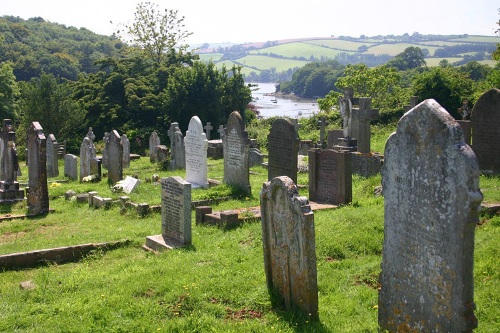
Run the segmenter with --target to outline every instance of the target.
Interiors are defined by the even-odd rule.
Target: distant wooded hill
[[[420,47],[424,53],[427,66],[438,66],[442,60],[446,60],[453,65],[461,65],[474,60],[487,65],[494,65],[491,55],[500,41],[500,37],[490,36],[448,35],[421,35],[415,32],[413,35],[393,36],[382,36],[353,38],[344,36],[325,38],[310,38],[274,41],[250,44],[217,45],[203,44],[197,52],[202,60],[214,62],[218,67],[225,66],[229,68],[234,64],[242,66],[242,71],[249,80],[265,82],[270,77],[283,81],[290,80],[291,74],[294,70],[310,62],[317,61],[336,60],[343,64],[365,63],[369,66],[375,66],[383,64],[409,47]]]

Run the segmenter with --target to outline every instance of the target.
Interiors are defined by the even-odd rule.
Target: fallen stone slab
[[[0,256],[0,269],[19,269],[33,267],[49,262],[52,263],[62,263],[76,261],[88,254],[92,251],[97,249],[107,251],[130,245],[132,242],[129,240],[124,240],[122,241],[84,244],[64,247],[38,250],[8,254]]]

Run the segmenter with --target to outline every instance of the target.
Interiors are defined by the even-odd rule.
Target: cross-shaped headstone
[[[359,98],[359,108],[353,108],[351,115],[352,134],[352,138],[357,139],[358,151],[362,153],[370,153],[370,122],[373,120],[378,119],[379,115],[379,109],[371,109],[371,98],[366,97],[364,98]]]
[[[178,122],[172,122],[168,131],[168,136],[170,140],[171,147],[174,140],[174,136],[175,134],[176,128],[180,127],[179,126]]]
[[[94,133],[93,132],[92,127],[89,127],[89,128],[88,132],[86,136],[90,139],[91,143],[94,143],[95,138],[96,138]]]
[[[207,122],[206,125],[207,126],[204,126],[206,134],[207,141],[208,140],[210,140],[210,133],[213,128],[213,126],[211,126],[211,122]]]
[[[223,125],[219,125],[219,129],[218,130],[220,137],[220,139],[222,139],[224,135],[224,127]]]
[[[323,143],[325,140],[325,132],[326,126],[328,123],[325,117],[321,117],[321,120],[317,122],[320,127],[320,143]]]

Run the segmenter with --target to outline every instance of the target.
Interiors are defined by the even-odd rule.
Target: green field
[[[334,59],[336,55],[343,51],[331,49],[329,48],[307,43],[299,42],[294,42],[292,43],[284,44],[276,46],[255,50],[250,51],[250,54],[269,54],[273,53],[284,57],[291,58],[295,57],[298,58],[302,57],[309,60],[312,55],[317,59],[324,58]]]
[[[435,67],[439,66],[439,62],[443,60],[446,60],[450,63],[448,64],[452,64],[455,62],[462,60],[462,58],[456,57],[450,57],[446,58],[425,58],[426,64],[429,67]]]
[[[406,48],[411,47],[415,47],[424,48],[428,49],[431,56],[435,53],[433,52],[439,47],[432,47],[428,46],[424,47],[422,45],[411,43],[397,43],[393,44],[381,44],[370,47],[366,51],[362,53],[369,54],[373,54],[378,55],[387,54],[393,56],[395,56],[403,52]]]
[[[301,67],[310,61],[305,61],[288,59],[278,58],[266,56],[258,55],[249,55],[239,59],[238,60],[241,64],[252,67],[256,67],[261,70],[265,69],[276,68],[277,71],[284,71],[296,67]]]
[[[364,42],[356,42],[344,40],[336,39],[329,39],[325,40],[318,40],[304,41],[304,43],[316,45],[323,46],[330,48],[342,50],[346,51],[350,51],[357,52],[359,48],[364,45],[368,47],[373,45],[376,43]]]
[[[482,43],[500,43],[500,37],[496,36],[469,36],[465,38],[450,39],[450,41],[463,42]]]
[[[215,62],[219,61],[219,59],[224,55],[221,53],[200,53],[199,56],[201,61],[206,61],[206,62],[210,61]]]

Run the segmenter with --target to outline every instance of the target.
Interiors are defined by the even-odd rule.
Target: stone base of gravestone
[[[220,140],[209,140],[208,143],[207,153],[207,157],[215,159],[219,159],[223,158],[223,144],[222,140],[218,139]]]
[[[357,152],[353,152],[351,155],[351,165],[352,173],[365,177],[370,177],[375,175],[380,174],[383,162],[383,155],[375,153],[365,154]]]
[[[174,238],[170,238],[164,235],[159,235],[147,236],[146,239],[146,243],[145,245],[147,249],[149,249],[160,252],[161,251],[173,249],[178,248],[186,246]]]
[[[337,130],[329,130],[327,136],[327,149],[333,149],[334,147],[339,145],[339,139],[345,136],[344,135],[342,128]]]
[[[14,182],[8,183],[4,181],[0,181],[0,203],[3,202],[8,202],[23,201],[25,198],[24,193],[24,189],[20,189],[19,187],[19,183],[18,182]]]
[[[340,151],[344,151],[353,152],[357,151],[357,141],[356,139],[348,138],[339,138],[338,141],[338,145],[334,146],[334,149]]]
[[[464,140],[469,146],[471,145],[472,131],[472,126],[470,121],[466,120],[457,120],[457,121],[462,129],[464,134]]]

